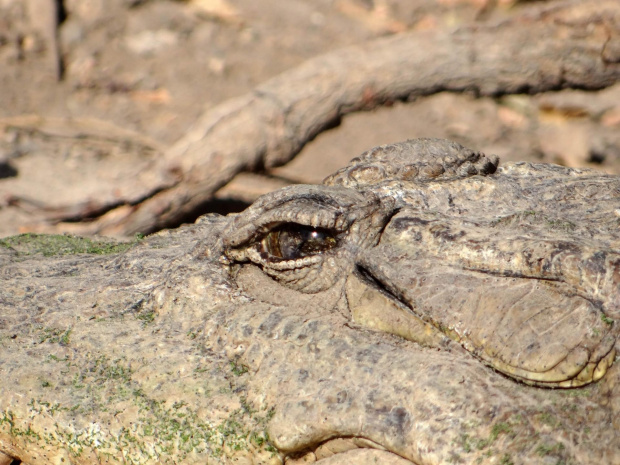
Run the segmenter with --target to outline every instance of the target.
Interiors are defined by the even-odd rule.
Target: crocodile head
[[[335,306],[335,298],[344,298],[352,322],[429,346],[439,346],[449,337],[495,370],[528,384],[552,387],[577,387],[601,379],[614,360],[617,331],[608,323],[620,315],[620,268],[617,179],[553,166],[535,166],[523,163],[497,169],[498,160],[448,141],[420,139],[374,148],[325,180],[323,186],[296,185],[265,196],[232,221],[224,237],[227,257],[237,262],[251,262],[282,286],[306,294],[325,294],[324,304]]]

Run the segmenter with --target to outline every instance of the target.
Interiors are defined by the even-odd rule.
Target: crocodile
[[[63,236],[22,235],[1,240],[0,337],[0,464],[208,464],[225,463],[250,464],[417,464],[620,463],[620,344],[620,177],[585,169],[522,162],[501,164],[498,159],[446,140],[418,139],[372,148],[318,185],[293,185],[263,196],[239,214],[203,216],[194,224],[159,232],[128,245]]]

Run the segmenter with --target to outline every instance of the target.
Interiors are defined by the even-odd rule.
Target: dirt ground
[[[141,183],[156,183],[156,176],[148,171],[153,158],[180,138],[203,112],[232,97],[250,92],[256,85],[315,56],[345,46],[404,31],[440,28],[453,29],[466,24],[496,22],[515,14],[534,2],[502,0],[175,0],[0,0],[0,236],[32,231],[58,232],[71,231],[71,208],[90,203],[114,190],[115,178],[131,176]],[[418,137],[446,137],[483,152],[498,154],[502,160],[523,160],[556,163],[573,167],[587,167],[620,174],[620,84],[598,91],[566,90],[538,95],[515,95],[493,99],[464,94],[442,93],[345,117],[339,126],[320,135],[287,165],[259,173],[242,173],[217,193],[216,198],[194,216],[211,210],[224,213],[242,209],[258,195],[290,183],[316,183],[355,156],[376,145]],[[56,223],[60,215],[66,220],[61,226]]]

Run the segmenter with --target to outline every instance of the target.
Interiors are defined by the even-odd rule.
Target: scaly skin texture
[[[497,167],[498,160],[445,141],[426,139],[374,148],[317,186],[293,186],[265,196],[240,215],[204,218],[195,225],[151,236],[121,254],[48,257],[30,254],[15,240],[2,252],[0,422],[0,464],[16,458],[25,463],[289,463],[529,463],[616,463],[620,461],[620,364],[615,363],[620,313],[620,178],[584,170],[520,163]]]

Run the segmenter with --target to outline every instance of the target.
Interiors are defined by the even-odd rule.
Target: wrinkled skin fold
[[[67,256],[44,258],[17,248],[3,249],[0,330],[3,375],[0,388],[0,460],[34,463],[324,463],[617,463],[620,459],[620,364],[616,362],[620,306],[620,178],[591,171],[525,163],[498,165],[498,160],[447,141],[422,139],[371,149],[318,186],[293,186],[263,197],[243,213],[228,217],[204,217],[195,225],[149,237],[123,253],[107,256]]]

